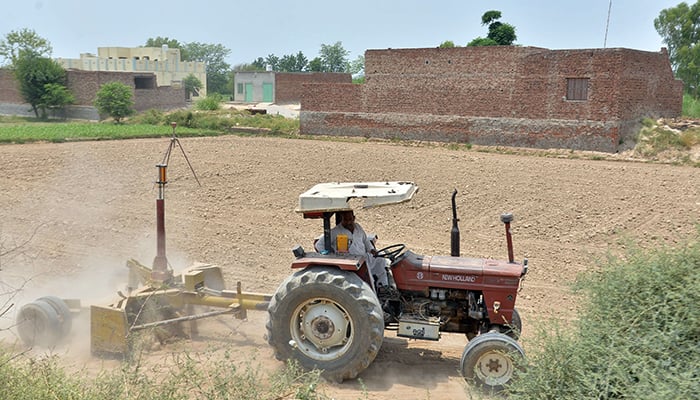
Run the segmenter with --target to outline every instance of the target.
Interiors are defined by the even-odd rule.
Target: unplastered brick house
[[[643,118],[676,117],[681,115],[683,83],[674,78],[666,49],[656,52],[619,48],[601,49],[551,50],[536,47],[490,46],[480,47],[366,50],[365,55],[365,84],[305,84],[301,99],[300,130],[303,134],[338,135],[462,143],[482,145],[587,150],[614,152],[631,144]]]

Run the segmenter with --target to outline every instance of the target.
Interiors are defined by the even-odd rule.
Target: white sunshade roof
[[[310,212],[352,210],[349,200],[354,199],[362,199],[364,208],[393,204],[409,201],[418,190],[418,186],[412,182],[400,181],[388,182],[349,182],[321,183],[314,186],[299,196],[299,205],[296,211],[305,213]]]

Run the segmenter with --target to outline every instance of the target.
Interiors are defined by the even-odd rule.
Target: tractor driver
[[[348,241],[348,253],[355,255],[361,255],[366,256],[368,265],[373,276],[374,276],[378,286],[388,286],[388,281],[386,267],[386,259],[380,257],[376,257],[377,251],[372,242],[368,237],[363,229],[355,220],[354,212],[351,210],[338,212],[340,221],[335,227],[331,229],[331,240],[333,251],[337,251],[337,238],[338,234],[342,234],[347,235]],[[322,252],[326,247],[323,239],[316,241],[316,247],[317,251]]]

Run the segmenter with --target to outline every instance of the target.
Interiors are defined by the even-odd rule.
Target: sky
[[[189,2],[149,0],[0,0],[0,37],[4,38],[7,33],[25,28],[31,29],[51,43],[54,58],[79,58],[81,53],[97,53],[97,47],[135,47],[144,45],[149,38],[166,37],[185,43],[197,42],[222,45],[232,51],[226,61],[233,66],[273,54],[280,57],[301,52],[310,60],[318,56],[322,44],[333,45],[340,42],[352,61],[369,49],[436,47],[447,39],[462,47],[475,38],[487,36],[487,27],[481,25],[481,17],[486,11],[497,10],[503,12],[500,21],[515,26],[517,38],[515,44],[553,49],[613,48],[618,47],[658,52],[664,45],[652,23],[662,10],[681,4],[680,0],[437,0],[428,1],[408,0],[362,0],[340,1],[326,0],[266,1],[202,0]]]

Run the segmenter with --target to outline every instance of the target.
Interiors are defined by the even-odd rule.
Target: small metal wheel
[[[460,364],[461,373],[467,381],[480,387],[486,391],[496,393],[502,391],[506,385],[514,378],[524,358],[524,352],[520,345],[512,338],[504,334],[496,332],[490,332],[478,336],[471,340],[464,349]]]

